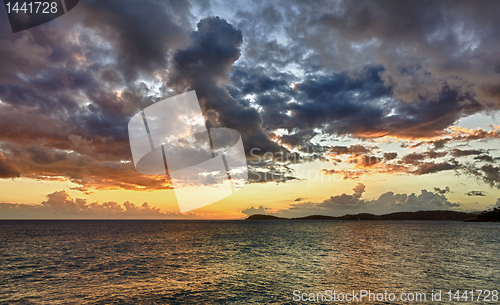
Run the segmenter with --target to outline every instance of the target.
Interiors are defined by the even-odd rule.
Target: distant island
[[[493,210],[485,211],[478,215],[476,219],[475,219],[472,221],[479,222],[500,222],[500,209],[499,207],[495,207]]]
[[[303,217],[291,218],[278,217],[273,215],[263,214],[255,214],[250,216],[245,220],[418,220],[451,221],[484,222],[500,222],[500,208],[496,208],[489,211],[470,213],[454,211],[442,210],[407,212],[397,212],[380,215],[376,215],[367,213],[353,214],[349,214],[342,216],[311,215]]]

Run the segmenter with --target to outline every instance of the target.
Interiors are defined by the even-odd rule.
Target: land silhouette
[[[404,220],[423,220],[446,221],[488,222],[500,222],[500,208],[494,208],[493,210],[489,210],[482,212],[475,212],[471,213],[443,210],[420,211],[414,212],[397,212],[381,215],[377,215],[368,213],[348,214],[341,216],[313,215],[301,217],[291,218],[280,217],[268,214],[255,214],[250,216],[245,220]]]

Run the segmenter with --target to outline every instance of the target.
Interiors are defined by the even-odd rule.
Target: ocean
[[[489,292],[492,302],[496,291],[500,290],[500,224],[433,221],[168,221],[142,220],[21,221],[0,221],[0,303],[43,304],[295,304],[323,303],[341,304],[340,297],[352,292],[351,298],[361,290],[377,293],[392,293],[397,297],[425,292],[427,299],[418,304],[436,304],[437,292],[441,291],[441,303],[448,304],[450,295],[457,297],[456,292],[472,291],[477,296]],[[366,296],[361,302],[368,304],[398,304],[403,302],[376,299],[368,300]],[[329,302],[328,295],[337,292],[337,301]],[[451,300],[466,304],[465,298]]]

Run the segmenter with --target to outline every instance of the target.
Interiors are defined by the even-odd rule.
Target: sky
[[[4,7],[0,11],[0,219],[78,219],[82,218],[239,219],[261,212],[290,218],[315,214],[336,216],[364,212],[379,214],[400,211],[438,210],[479,211],[500,205],[500,118],[500,25],[498,1],[166,1],[124,1],[82,0],[73,10],[51,22],[13,34]],[[240,132],[249,168],[249,181],[242,189],[221,201],[181,214],[169,176],[142,175],[133,166],[127,127],[131,117],[156,102],[192,90],[196,92],[207,127],[231,128]]]

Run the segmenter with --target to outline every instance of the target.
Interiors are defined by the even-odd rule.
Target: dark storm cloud
[[[243,97],[248,94],[260,94],[275,91],[285,92],[290,94],[293,93],[289,83],[297,78],[292,75],[286,73],[282,73],[275,71],[267,71],[264,67],[246,68],[235,66],[231,72],[232,87],[236,90],[234,97],[236,98]],[[258,104],[264,104],[267,102],[264,101]]]
[[[312,138],[318,135],[344,135],[356,138],[380,137],[386,135],[408,138],[425,138],[444,135],[443,131],[462,117],[499,106],[500,58],[498,54],[500,22],[495,13],[500,5],[496,2],[447,2],[404,3],[397,1],[343,1],[333,4],[296,2],[224,4],[224,11],[216,4],[201,4],[173,1],[118,2],[90,0],[83,2],[69,14],[42,26],[13,35],[1,28],[0,65],[0,143],[11,167],[6,176],[32,172],[34,177],[65,176],[85,187],[141,189],[145,187],[168,188],[166,181],[134,174],[133,166],[127,163],[131,159],[126,128],[130,117],[155,99],[193,89],[197,92],[209,125],[234,128],[241,132],[247,153],[252,148],[261,148],[261,153],[285,151],[278,143],[307,154],[306,147],[313,147],[314,153],[326,155],[325,147],[309,145]],[[443,157],[444,152],[432,151],[407,162],[418,169],[401,169],[418,175],[459,168],[452,160],[432,163],[425,160]],[[454,141],[466,141],[500,137],[498,130],[486,131],[479,129],[467,132],[457,132],[449,138],[421,142],[414,147],[426,144],[437,150]],[[212,11],[214,15],[232,10],[230,23],[219,17],[202,18],[193,15],[190,5],[198,5],[202,12]],[[496,186],[495,167],[474,169],[488,183]],[[373,156],[377,167],[385,161],[396,160],[397,155],[375,156],[373,151],[356,151],[361,155]],[[491,161],[484,152],[473,156],[478,161]],[[196,30],[192,31],[193,21],[199,21]],[[106,143],[99,143],[98,138],[111,139]],[[289,133],[277,132],[278,127]]]
[[[168,178],[148,177],[138,174],[130,163],[131,157],[126,126],[130,117],[142,108],[151,104],[151,99],[167,95],[166,83],[171,53],[176,49],[189,44],[189,25],[192,19],[189,3],[157,1],[144,1],[139,5],[133,2],[87,1],[69,14],[49,23],[14,35],[1,28],[0,65],[2,69],[0,76],[0,146],[10,165],[2,165],[2,177],[19,177],[51,180],[64,178],[79,185],[75,188],[86,192],[93,189],[170,189]],[[152,90],[151,82],[155,82],[156,89]]]
[[[462,93],[460,87],[443,82],[438,93],[432,96],[422,95],[417,103],[408,103],[403,100],[395,98],[392,87],[387,85],[381,77],[385,68],[378,66],[367,66],[354,76],[348,71],[326,75],[312,75],[295,84],[295,90],[285,87],[286,82],[292,83],[289,76],[278,75],[273,79],[262,74],[255,75],[255,69],[245,74],[242,67],[234,72],[232,79],[244,90],[233,90],[235,95],[254,94],[256,97],[254,103],[262,108],[261,112],[264,119],[264,126],[271,129],[284,128],[291,131],[295,128],[301,130],[319,129],[327,133],[338,135],[352,135],[356,137],[379,137],[389,135],[400,137],[413,138],[435,136],[463,116],[475,113],[483,109],[470,93]]]
[[[379,79],[378,74],[380,68],[374,67],[369,69],[364,77],[352,80],[346,73],[334,74],[324,77],[311,77],[296,85],[297,94],[294,98],[299,102],[287,104],[287,109],[291,112],[293,117],[291,121],[293,125],[305,128],[319,128],[331,133],[340,135],[353,133],[358,134],[370,130],[379,123],[384,111],[376,105],[374,99],[389,96],[390,92]]]
[[[57,152],[53,150],[38,146],[31,146],[26,149],[26,150],[30,155],[31,160],[36,163],[41,164],[50,164],[66,160],[67,156],[67,153],[59,152]]]
[[[240,10],[238,17],[242,19],[238,24],[250,45],[244,52],[245,57],[236,64],[233,81],[246,91],[232,90],[238,99],[245,94],[254,94],[255,104],[277,117],[273,124],[263,123],[270,128],[282,128],[297,127],[290,135],[281,136],[288,146],[299,146],[308,141],[313,130],[338,135],[350,135],[356,137],[378,137],[386,135],[407,138],[443,137],[447,134],[445,130],[462,118],[500,105],[495,84],[500,81],[498,47],[499,21],[490,10],[499,3],[487,1],[477,5],[470,2],[435,1],[407,4],[396,1],[366,1],[356,2],[341,1],[333,4],[293,2],[274,6],[275,16],[279,16],[279,24],[259,17],[266,9],[265,5]],[[451,156],[455,157],[474,156],[475,161],[495,161],[485,152],[475,155],[480,150],[464,150],[440,151],[446,144],[499,137],[497,130],[454,130],[449,137],[420,142],[411,148],[426,144],[431,145],[431,151],[412,154],[402,160],[390,157],[401,165],[388,167],[384,170],[417,174],[429,174],[450,170],[460,170],[466,168],[455,160],[434,161],[428,160]],[[292,62],[298,63],[295,68],[304,72],[297,80],[285,73],[275,73]],[[292,92],[283,84],[294,83]],[[280,32],[285,32],[288,39],[280,39]],[[294,102],[283,103],[283,96]],[[260,52],[268,54],[265,60]],[[313,64],[317,73],[311,72]]]
[[[241,32],[225,21],[218,17],[202,19],[197,26],[197,30],[191,33],[192,45],[186,49],[180,50],[175,53],[173,59],[174,69],[168,83],[179,92],[191,90],[195,90],[202,107],[209,118],[208,125],[233,128],[239,131],[242,135],[244,145],[247,152],[252,148],[260,148],[264,151],[275,152],[282,150],[277,143],[272,142],[262,128],[262,117],[256,109],[244,106],[233,98],[223,84],[229,82],[229,72],[231,67],[240,56],[240,47],[243,40]]]
[[[283,73],[273,70],[268,70],[261,66],[254,68],[246,68],[235,66],[231,72],[231,85],[227,87],[233,97],[243,105],[250,107],[259,108],[263,120],[262,125],[264,129],[273,130],[280,128],[286,129],[290,132],[298,126],[292,125],[290,115],[286,112],[288,109],[287,105],[290,100],[296,93],[291,89],[290,84],[298,79],[292,73]],[[302,128],[293,135],[285,135],[279,138],[285,143],[286,139],[292,137],[299,140],[297,146],[304,145],[303,141],[307,139],[309,135],[315,135],[312,130]],[[255,99],[252,101],[247,98],[250,93]],[[298,133],[304,135],[302,138]]]
[[[169,51],[188,44],[188,36],[185,29],[189,27],[190,7],[189,2],[169,1],[143,1],[139,4],[132,1],[122,1],[118,3],[113,1],[94,0],[84,2],[85,6],[88,11],[84,24],[91,28],[95,28],[102,36],[115,45],[115,49],[117,53],[118,64],[122,67],[126,77],[132,79],[136,77],[139,72],[151,73],[161,67],[166,68],[168,63],[167,55]]]
[[[410,138],[439,136],[441,132],[461,118],[500,105],[495,84],[500,81],[498,48],[499,22],[490,9],[500,7],[497,2],[487,1],[481,3],[440,1],[406,4],[396,1],[366,1],[356,2],[342,1],[329,5],[319,2],[306,4],[297,1],[270,5],[257,4],[241,8],[235,19],[248,44],[244,50],[245,57],[237,65],[232,79],[240,90],[234,90],[235,94],[257,94],[256,101],[265,96],[274,102],[261,105],[263,113],[267,111],[275,116],[274,128],[294,126],[301,130],[320,129],[327,133],[368,137],[388,135]],[[299,80],[285,73],[279,74],[274,71],[290,71],[300,70],[305,76],[298,74]],[[295,92],[289,92],[286,83],[297,83]],[[295,99],[297,103],[282,103],[283,96]],[[435,149],[442,148],[445,143],[437,139]],[[264,126],[272,126],[267,120],[264,116]],[[293,114],[288,118],[283,115],[287,112]],[[289,69],[291,63],[295,63],[294,70]],[[270,16],[274,18],[263,18],[266,12]],[[294,143],[302,143],[296,136]]]
[[[210,124],[235,128],[242,133],[247,148],[260,147],[264,152],[281,150],[260,127],[263,119],[256,109],[243,107],[231,97],[220,83],[228,79],[227,73],[240,55],[241,33],[229,24],[218,18],[211,18],[200,21],[198,30],[189,37],[179,26],[185,23],[189,14],[186,10],[151,1],[137,10],[133,4],[125,3],[115,9],[112,2],[88,2],[82,9],[77,19],[86,28],[81,29],[72,24],[68,29],[59,28],[52,24],[55,35],[50,35],[39,29],[36,33],[38,40],[31,41],[28,31],[18,36],[18,40],[2,50],[6,57],[16,58],[24,46],[21,42],[31,45],[33,60],[43,62],[29,73],[19,76],[19,64],[4,74],[12,73],[15,77],[0,85],[1,112],[5,119],[0,121],[4,143],[0,143],[15,163],[25,169],[25,178],[56,179],[62,176],[79,185],[76,189],[87,193],[93,189],[170,189],[168,179],[138,175],[130,163],[121,164],[121,160],[131,161],[127,130],[128,119],[140,109],[151,104],[151,97],[155,94],[147,83],[153,79],[148,73],[160,74],[160,94],[166,94],[166,80],[170,79],[177,87],[192,86],[197,90]],[[169,52],[183,44],[189,48],[171,54],[174,60],[168,64]],[[145,15],[153,15],[145,22],[129,22]],[[79,39],[78,45],[69,39],[68,30]],[[43,143],[27,144],[38,138],[44,139]],[[45,53],[54,64],[49,64],[44,57]],[[98,143],[98,139],[108,139],[108,143]],[[20,175],[11,170],[8,175]],[[56,51],[58,59],[51,57]],[[103,38],[110,45],[102,44]],[[173,73],[164,72],[168,67]],[[203,67],[196,67],[200,62]]]
[[[297,39],[296,43],[300,43],[318,53],[325,63],[329,60],[332,67],[355,65],[357,61],[370,61],[385,66],[384,80],[393,86],[395,96],[409,102],[417,101],[422,96],[431,96],[439,93],[444,82],[451,81],[464,87],[468,86],[484,104],[495,103],[499,101],[493,85],[498,82],[500,75],[495,69],[499,63],[498,51],[500,31],[500,22],[493,12],[500,8],[500,3],[493,1],[482,1],[478,3],[466,1],[434,1],[406,3],[399,1],[342,1],[332,5],[304,3],[296,1],[295,6],[287,5],[285,19],[293,21],[287,28],[291,36]]]
[[[477,112],[481,108],[478,103],[468,96],[460,96],[456,90],[448,86],[444,86],[436,99],[423,99],[418,103],[411,104],[392,99],[391,95],[383,85],[376,72],[369,78],[359,84],[362,88],[356,89],[351,87],[350,80],[346,79],[346,83],[340,84],[343,88],[337,89],[327,81],[323,82],[312,81],[304,88],[303,84],[299,85],[297,90],[306,95],[300,94],[298,98],[305,101],[300,104],[291,103],[290,108],[296,120],[308,127],[315,127],[320,128],[326,125],[325,132],[341,135],[353,135],[359,137],[376,137],[389,135],[409,138],[427,136],[437,136],[439,132],[452,124],[465,113],[470,114]],[[383,102],[380,98],[386,96],[387,102]],[[373,88],[365,88],[372,83]],[[360,93],[354,93],[359,89]],[[414,126],[419,126],[418,130]]]
[[[290,135],[279,135],[281,136],[276,135],[277,138],[279,138],[279,142],[283,145],[290,147],[302,147],[301,151],[306,151],[314,152],[312,151],[319,152],[319,151],[323,152],[327,150],[326,148],[311,145],[309,141],[314,137],[317,133],[311,130],[301,130],[297,131]]]

